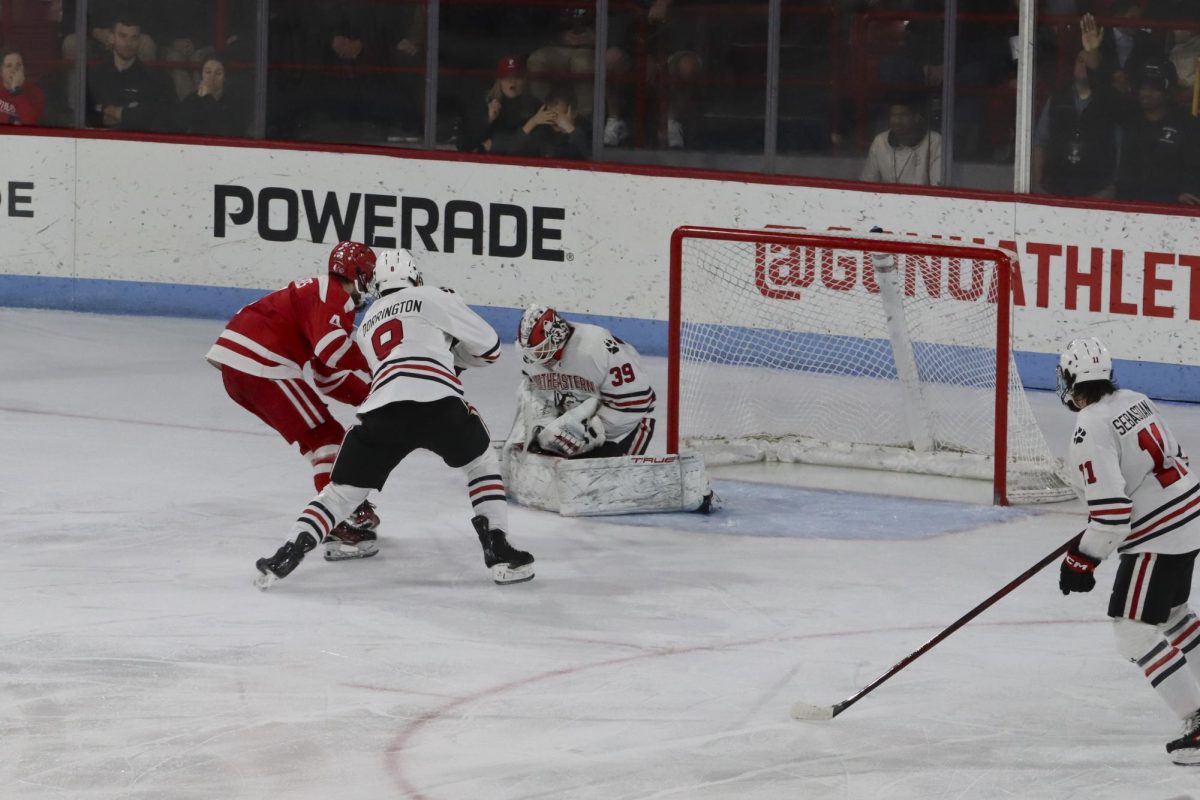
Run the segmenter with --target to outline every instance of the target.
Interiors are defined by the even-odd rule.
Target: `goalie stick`
[[[837,716],[924,654],[1053,562],[1065,554],[1070,547],[1077,545],[1082,536],[1082,532],[1063,544],[954,622],[857,693],[831,706],[796,702],[791,709],[792,717],[799,720],[830,720]]]

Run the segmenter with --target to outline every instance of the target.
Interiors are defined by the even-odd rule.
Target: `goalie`
[[[518,332],[518,345],[525,363],[519,401],[519,412],[514,431],[519,427],[526,451],[570,458],[644,455],[653,436],[655,393],[642,372],[637,351],[597,325],[567,323],[553,308],[532,305],[523,313]]]
[[[653,438],[656,395],[644,373],[636,350],[600,326],[567,322],[552,308],[534,305],[525,310],[518,329],[517,344],[524,362],[516,419],[504,448],[504,463],[510,477],[510,490],[517,502],[569,515],[626,513],[648,511],[709,510],[711,498],[702,460],[696,455],[644,457]]]

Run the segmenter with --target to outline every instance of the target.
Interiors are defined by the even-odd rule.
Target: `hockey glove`
[[[1077,545],[1073,545],[1068,551],[1061,565],[1059,586],[1064,596],[1074,592],[1087,593],[1095,587],[1094,571],[1101,561],[1081,552]]]
[[[605,431],[602,423],[594,417],[581,423],[570,419],[564,415],[536,433],[535,439],[539,448],[546,453],[570,457],[577,456],[590,451],[603,444],[605,440]]]

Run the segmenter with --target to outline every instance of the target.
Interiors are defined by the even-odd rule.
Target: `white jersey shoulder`
[[[372,372],[371,393],[359,409],[359,414],[398,401],[430,402],[446,397],[463,397],[463,389],[454,367],[482,365],[493,362],[499,357],[500,347],[497,333],[456,294],[439,288],[422,286],[403,289],[379,299],[369,308],[355,336]]]
[[[1150,552],[1172,554],[1184,553],[1200,548],[1200,483],[1193,473],[1182,448],[1153,402],[1144,394],[1123,388],[1080,410],[1069,448],[1069,468],[1088,504],[1088,525],[1082,544],[1085,553],[1105,558],[1114,550],[1123,553]]]

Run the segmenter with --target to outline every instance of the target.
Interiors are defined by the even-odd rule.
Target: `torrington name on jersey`
[[[535,389],[539,390],[561,392],[585,392],[591,394],[597,394],[597,389],[593,382],[581,376],[569,374],[561,374],[552,372],[534,374],[529,377]]]

